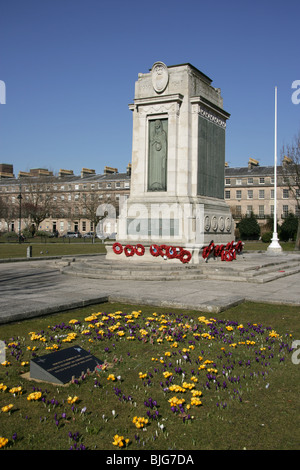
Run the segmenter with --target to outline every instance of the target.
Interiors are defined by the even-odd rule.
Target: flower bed
[[[281,336],[273,328],[256,323],[235,321],[181,313],[157,313],[145,314],[140,310],[108,310],[71,318],[68,322],[51,325],[42,331],[30,331],[26,337],[15,337],[6,341],[7,359],[0,369],[1,441],[3,447],[25,448],[108,449],[128,447],[132,449],[155,448],[169,448],[170,443],[186,449],[201,433],[208,414],[212,423],[230,419],[230,415],[222,414],[229,410],[234,414],[246,409],[251,398],[257,388],[266,390],[271,387],[277,372],[291,356],[291,338]],[[76,379],[67,388],[44,384],[35,384],[23,378],[22,374],[29,370],[30,357],[44,354],[49,350],[67,347],[69,342],[78,344],[104,360],[104,366],[96,371]],[[182,439],[181,430],[187,436]]]

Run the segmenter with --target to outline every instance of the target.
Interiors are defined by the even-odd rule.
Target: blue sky
[[[129,0],[10,0],[1,2],[0,31],[0,79],[6,84],[6,104],[0,104],[0,163],[14,164],[14,173],[40,167],[57,172],[61,169],[72,169],[77,175],[84,166],[102,174],[105,164],[124,171],[131,160],[132,138],[132,115],[128,107],[134,97],[134,85],[139,73],[147,73],[155,61],[163,61],[167,66],[189,62],[213,80],[212,85],[221,89],[225,110],[232,115],[227,125],[226,144],[226,159],[231,166],[246,166],[250,156],[258,159],[261,165],[274,165],[274,88],[278,86],[278,157],[283,145],[291,142],[300,129],[300,105],[292,104],[292,81],[300,80],[299,43],[300,0],[272,1],[261,0],[243,1],[162,0],[158,2]]]

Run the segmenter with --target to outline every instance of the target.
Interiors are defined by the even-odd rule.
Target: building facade
[[[231,210],[236,224],[241,218],[253,213],[261,226],[265,224],[268,218],[273,218],[274,214],[274,166],[259,166],[258,161],[250,158],[246,167],[239,167],[231,168],[226,165],[225,170],[224,197]],[[277,201],[277,216],[278,222],[280,225],[290,212],[299,217],[299,209],[296,199],[289,189],[284,176],[284,166],[289,164],[289,160],[285,158],[282,165],[277,167],[277,191],[276,195]]]
[[[129,164],[125,173],[119,173],[116,168],[104,167],[104,174],[96,174],[95,170],[83,168],[80,176],[74,175],[72,170],[60,170],[57,176],[45,169],[33,169],[28,172],[20,172],[16,179],[14,175],[12,166],[1,164],[0,169],[0,232],[13,231],[17,233],[21,230],[31,229],[53,233],[61,236],[70,231],[78,232],[82,234],[95,230],[98,222],[97,209],[100,205],[114,208],[117,216],[121,197],[128,198],[130,189],[131,164]],[[106,235],[116,231],[116,227],[112,220],[106,219],[107,226],[100,223],[101,229]]]

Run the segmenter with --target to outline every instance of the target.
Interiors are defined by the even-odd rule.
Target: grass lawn
[[[58,242],[36,243],[38,242],[30,243],[24,243],[20,244],[16,243],[0,243],[0,259],[21,258],[27,258],[27,248],[32,245],[32,257],[60,256],[71,255],[80,255],[105,253],[106,252],[104,244],[100,243],[96,243],[94,244],[89,241],[77,243],[72,240],[71,244],[67,242],[56,243]]]
[[[0,338],[6,343],[6,360],[0,368],[0,436],[8,440],[1,441],[4,449],[87,449],[108,450],[127,449],[131,451],[146,450],[193,450],[244,449],[295,450],[299,448],[299,377],[300,368],[291,349],[292,342],[300,337],[299,308],[249,303],[245,303],[212,317],[194,311],[157,308],[108,303],[86,308],[1,326]],[[65,386],[30,381],[21,376],[29,370],[30,359],[72,345],[79,345],[106,363],[104,369],[82,377]]]

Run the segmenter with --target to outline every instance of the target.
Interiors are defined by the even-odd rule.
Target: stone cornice
[[[160,104],[174,103],[175,102],[179,104],[181,104],[183,100],[183,95],[179,94],[173,94],[171,95],[164,95],[156,96],[145,98],[141,98],[135,99],[133,104],[129,104],[129,109],[133,110],[136,109],[141,106],[148,106]]]

